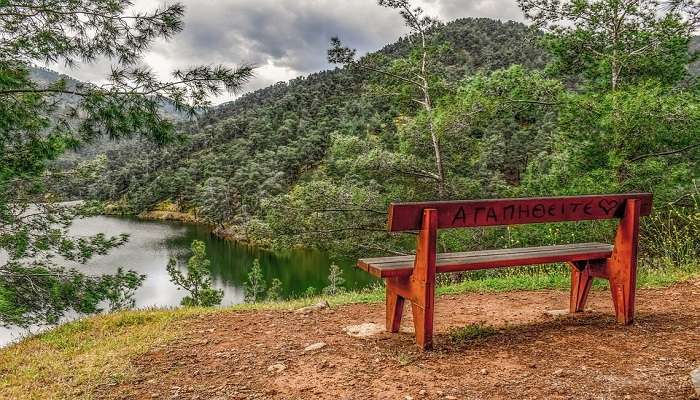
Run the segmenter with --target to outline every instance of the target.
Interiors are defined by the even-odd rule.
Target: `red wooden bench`
[[[435,274],[440,273],[563,262],[570,264],[572,273],[569,309],[571,313],[583,311],[593,277],[609,279],[615,313],[618,323],[627,324],[633,321],[636,281],[636,266],[639,217],[649,215],[652,207],[652,195],[648,193],[533,198],[405,203],[392,203],[389,208],[388,227],[389,232],[419,231],[415,256],[403,256],[359,259],[358,267],[386,281],[386,329],[394,333],[399,331],[405,300],[410,300],[417,344],[425,350],[432,346],[435,293]],[[614,244],[598,243],[581,243],[540,247],[518,248],[436,254],[437,229],[476,227],[620,218]]]

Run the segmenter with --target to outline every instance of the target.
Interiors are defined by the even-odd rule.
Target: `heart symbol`
[[[598,205],[606,214],[610,214],[611,211],[616,209],[618,205],[619,204],[617,200],[615,200],[601,199]]]

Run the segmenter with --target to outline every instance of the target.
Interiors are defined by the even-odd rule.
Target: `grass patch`
[[[180,309],[176,310],[156,310],[130,311],[87,318],[68,323],[0,350],[0,399],[95,399],[94,391],[99,385],[112,383],[116,384],[133,377],[134,372],[131,360],[152,348],[176,338],[182,331],[175,328],[180,321],[206,311],[195,309]]]
[[[541,290],[568,290],[570,286],[570,272],[565,268],[546,268],[541,271],[525,273],[512,269],[507,272],[484,276],[477,273],[473,279],[469,277],[461,282],[442,286],[437,288],[437,294],[454,294],[476,292],[532,291]],[[700,276],[700,265],[690,265],[682,267],[654,268],[639,268],[637,276],[637,288],[659,288],[664,287]],[[608,281],[603,279],[594,279],[593,290],[603,290],[608,288]]]
[[[448,333],[451,342],[456,345],[465,345],[472,341],[485,338],[496,334],[499,330],[490,325],[489,326],[482,322],[474,324],[470,324],[463,327],[455,328],[450,329]]]

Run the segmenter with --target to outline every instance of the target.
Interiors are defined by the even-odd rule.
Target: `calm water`
[[[76,221],[70,232],[74,235],[90,235],[101,232],[111,235],[126,233],[130,235],[129,242],[122,247],[113,250],[108,255],[95,258],[87,265],[65,264],[91,274],[113,273],[120,266],[148,276],[135,295],[136,308],[177,306],[187,293],[176,288],[169,280],[166,265],[171,256],[177,257],[184,262],[189,256],[189,248],[192,240],[200,240],[206,243],[208,256],[211,261],[214,285],[225,293],[222,305],[229,305],[243,302],[244,293],[243,285],[254,259],[259,258],[267,284],[275,277],[283,282],[283,295],[287,297],[298,296],[311,286],[319,290],[326,286],[329,267],[333,262],[342,267],[347,288],[362,288],[372,283],[372,279],[368,274],[353,267],[356,260],[332,260],[324,253],[312,250],[297,250],[279,253],[264,250],[219,239],[211,235],[207,227],[173,222],[155,222],[126,218],[100,216]],[[0,346],[25,333],[0,327]]]

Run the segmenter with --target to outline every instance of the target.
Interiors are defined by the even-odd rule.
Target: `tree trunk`
[[[421,29],[421,35],[423,52],[421,70],[421,78],[423,82],[422,89],[424,98],[423,103],[425,109],[428,114],[429,128],[432,143],[435,157],[438,196],[442,200],[445,196],[445,186],[444,171],[440,145],[433,123],[433,116],[432,103],[429,91],[429,82],[427,70],[427,54],[425,34]]]
[[[445,197],[445,183],[442,157],[441,150],[438,138],[434,128],[433,122],[432,107],[429,104],[425,107],[428,113],[429,127],[435,158],[436,167],[437,183],[438,194],[441,199]]]

